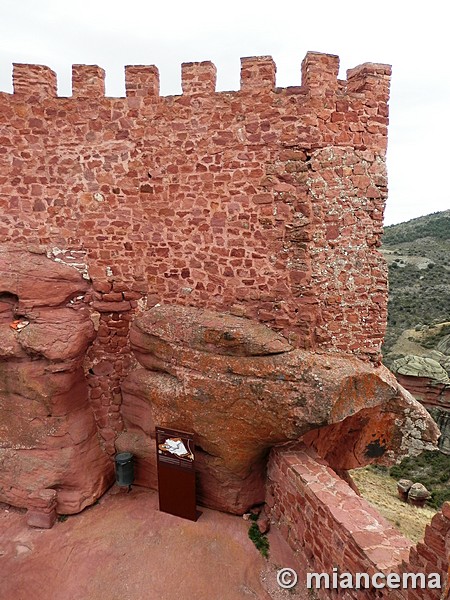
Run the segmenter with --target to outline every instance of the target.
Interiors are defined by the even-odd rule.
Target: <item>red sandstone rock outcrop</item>
[[[0,406],[0,501],[38,511],[42,508],[36,500],[46,489],[56,490],[57,512],[67,514],[78,512],[97,499],[111,482],[112,465],[100,446],[93,414],[88,402],[88,389],[82,365],[86,351],[95,336],[94,327],[88,311],[72,300],[88,290],[88,284],[75,269],[55,263],[44,256],[20,251],[0,251]],[[23,324],[23,328],[14,329],[9,325],[15,320]]]
[[[428,357],[409,355],[396,360],[393,364],[392,368],[400,384],[427,408],[440,429],[439,448],[443,453],[450,454],[450,382],[447,372],[439,362]],[[443,338],[440,348],[447,350],[448,339]]]
[[[374,462],[388,464],[398,457],[430,447],[436,442],[438,431],[428,414],[396,381],[394,376],[384,367],[376,368],[353,357],[314,353],[292,348],[282,336],[251,320],[194,308],[159,305],[134,320],[130,335],[131,346],[142,366],[131,373],[122,384],[123,401],[122,412],[126,431],[118,441],[119,448],[134,451],[141,460],[137,472],[143,477],[139,482],[154,485],[154,451],[148,443],[156,425],[193,431],[196,435],[199,464],[199,497],[206,505],[240,513],[263,499],[266,454],[272,446],[302,438],[311,445],[335,468],[348,469]]]

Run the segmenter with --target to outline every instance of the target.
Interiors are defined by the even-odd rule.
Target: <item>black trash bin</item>
[[[122,452],[115,455],[116,483],[120,486],[131,486],[134,480],[134,471],[133,454],[129,452]]]

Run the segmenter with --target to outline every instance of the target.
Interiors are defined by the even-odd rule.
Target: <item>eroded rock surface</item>
[[[450,380],[446,371],[437,360],[428,357],[420,356],[408,355],[394,361],[392,367],[395,373],[402,375],[417,377],[424,377],[432,380],[437,383],[441,383],[450,384]]]
[[[135,447],[129,437],[127,449],[135,452],[143,466],[138,467],[144,482],[151,483],[154,478],[154,454],[146,440],[153,436],[155,425],[195,432],[198,447],[200,500],[206,505],[234,512],[243,512],[251,505],[262,501],[265,476],[265,457],[272,446],[301,439],[314,446],[333,468],[348,469],[371,463],[389,464],[398,457],[434,446],[439,432],[425,409],[407,392],[400,387],[391,373],[383,367],[376,368],[353,357],[314,353],[292,348],[284,338],[261,324],[246,319],[188,307],[159,305],[146,312],[133,323],[130,336],[131,346],[142,367],[134,370],[122,384],[123,399],[122,412],[126,431],[121,436],[133,434]]]
[[[440,362],[431,358],[411,355],[406,356],[395,361],[392,367],[401,385],[406,389],[419,401],[424,405],[437,424],[441,433],[439,440],[439,448],[442,453],[450,454],[450,380],[445,367],[450,358],[442,354],[444,359],[438,357]],[[441,354],[435,350],[434,354]]]
[[[93,414],[88,402],[87,385],[82,365],[86,351],[96,334],[88,310],[71,301],[88,289],[87,282],[73,268],[53,262],[42,255],[1,250],[0,255],[0,380],[0,500],[20,507],[37,508],[33,499],[40,490],[52,489],[57,491],[57,512],[69,514],[78,512],[96,500],[105,490],[112,478],[112,465],[100,446]],[[11,327],[15,320],[20,326],[15,329]]]

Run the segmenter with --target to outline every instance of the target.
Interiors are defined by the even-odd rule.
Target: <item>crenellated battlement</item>
[[[339,57],[335,55],[323,54],[315,52],[308,52],[302,63],[302,85],[314,95],[333,93],[337,90],[338,85]]]
[[[313,52],[308,52],[301,65],[301,82],[293,82],[293,87],[301,87],[304,92],[312,96],[335,94],[341,85],[342,93],[360,93],[378,88],[388,90],[391,69],[389,65],[372,63],[365,63],[347,71],[347,81],[338,81],[339,57],[335,55]],[[13,72],[13,84],[14,94],[40,97],[56,97],[57,81],[56,73],[46,66],[14,63]],[[240,93],[251,93],[276,90],[276,65],[271,56],[241,58]],[[182,91],[184,95],[208,95],[216,92],[216,67],[211,61],[185,63],[181,64],[181,77]],[[74,65],[72,69],[72,98],[100,98],[105,96],[105,71],[96,65]],[[155,98],[159,96],[159,75],[157,66],[125,66],[125,88],[127,97]]]
[[[142,66],[125,66],[125,81],[126,97],[158,97],[160,93],[160,87],[159,72],[156,66]]]
[[[275,87],[276,66],[271,56],[263,56],[261,57],[249,57],[241,59],[241,73],[240,75],[241,91],[250,91],[260,89],[270,90],[273,91]]]
[[[100,67],[93,65],[73,65],[72,70],[72,91],[73,97],[81,97],[96,98],[105,96],[105,71]]]
[[[50,97],[55,97],[57,94],[57,82],[56,73],[48,67],[40,65],[34,65],[14,63],[13,68],[13,84],[14,94],[20,96],[35,96],[39,98]]]
[[[182,88],[183,94],[210,94],[216,92],[216,79],[217,71],[215,65],[211,61],[200,62],[182,63]]]

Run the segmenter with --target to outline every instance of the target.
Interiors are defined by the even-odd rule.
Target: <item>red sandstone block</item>
[[[41,98],[48,97],[55,97],[57,89],[56,74],[48,67],[40,65],[33,65],[14,63],[13,68],[13,79],[14,93],[23,95],[36,96]]]
[[[72,93],[73,97],[85,97],[98,98],[105,95],[105,71],[96,65],[73,65],[72,70]]]
[[[214,64],[209,61],[201,62],[182,63],[182,88],[183,94],[195,94],[214,93],[216,85],[216,68]]]
[[[57,510],[53,509],[49,512],[43,512],[35,510],[28,510],[26,516],[27,520],[27,524],[32,527],[47,529],[52,528],[56,520],[56,511]]]
[[[302,63],[302,86],[308,89],[311,94],[315,95],[319,95],[324,92],[329,91],[333,92],[338,86],[339,57],[334,55],[312,52],[308,52]]]
[[[264,194],[260,194],[254,195],[252,199],[254,203],[258,205],[265,204],[270,204],[272,203],[274,199],[272,194],[266,193],[262,193]]]
[[[102,296],[102,300],[108,302],[122,302],[123,298],[122,293],[120,292],[111,292],[109,293],[104,293]]]
[[[444,503],[441,509],[442,514],[446,519],[450,520],[450,501],[449,503],[448,501]]]
[[[95,301],[92,303],[92,307],[99,312],[104,313],[117,312],[121,312],[131,310],[131,305],[129,301],[115,302],[109,302]]]
[[[276,66],[271,56],[263,56],[259,57],[253,57],[241,58],[241,91],[250,91],[258,88],[262,89],[266,88],[272,90],[275,86]]]
[[[50,489],[42,489],[35,492],[29,493],[29,499],[28,506],[30,506],[30,510],[34,510],[38,512],[43,512],[48,513],[55,509],[57,500],[57,494],[56,490]]]
[[[100,292],[107,293],[112,290],[111,289],[112,286],[110,282],[104,281],[99,281],[95,280],[94,282],[93,280],[93,287],[95,291]]]
[[[433,564],[436,560],[436,556],[433,550],[429,548],[423,543],[419,542],[416,547],[418,559],[422,565],[425,562],[429,562]]]
[[[438,512],[433,518],[429,526],[431,528],[444,535],[446,535],[450,530],[450,523],[448,519],[443,515],[443,512]]]
[[[159,96],[159,72],[156,66],[140,66],[125,66],[125,85],[127,98],[128,97],[154,98]]]
[[[378,88],[381,94],[388,84],[392,70],[390,65],[374,63],[365,63],[347,71],[347,88],[349,93],[369,91],[373,91]]]
[[[424,538],[427,546],[434,551],[437,555],[445,553],[445,540],[444,536],[431,526],[427,524]]]

